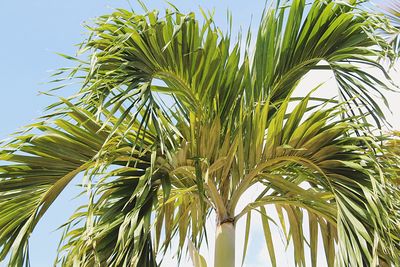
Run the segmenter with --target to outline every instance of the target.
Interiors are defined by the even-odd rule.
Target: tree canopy
[[[293,0],[265,9],[257,34],[233,37],[231,32],[223,33],[205,12],[199,21],[193,13],[183,14],[174,6],[164,12],[145,10],[144,14],[122,9],[98,18],[87,28],[91,36],[81,44],[80,57],[65,56],[77,63],[75,68],[61,68],[55,80],[75,79],[80,82],[80,91],[50,106],[47,114],[3,146],[0,159],[5,162],[0,168],[0,261],[10,256],[9,266],[25,266],[29,265],[28,240],[37,223],[58,196],[77,174],[85,173],[84,189],[91,195],[87,204],[78,208],[66,224],[56,263],[63,266],[156,266],[162,262],[162,256],[176,239],[179,258],[192,244],[195,250],[207,241],[205,224],[211,213],[216,213],[217,226],[247,218],[245,250],[247,246],[252,214],[261,215],[271,264],[277,266],[270,226],[275,224],[282,229],[285,239],[293,245],[296,266],[305,266],[305,246],[310,246],[312,266],[317,266],[318,236],[322,236],[328,266],[387,266],[400,264],[400,202],[397,180],[398,158],[387,145],[390,137],[382,135],[380,129],[386,124],[381,104],[373,95],[383,97],[384,90],[393,90],[393,86],[379,58],[394,58],[392,47],[377,32],[385,22],[382,16],[366,12],[359,2]],[[334,72],[339,97],[331,99],[316,97],[312,87],[304,97],[293,97],[299,81],[312,70]],[[236,209],[239,199],[255,184],[262,185],[264,190],[241,210]],[[273,205],[281,219],[275,222],[268,214],[266,207]],[[383,81],[370,73],[369,68],[377,69],[387,78]],[[304,225],[309,226],[309,236],[304,235]]]

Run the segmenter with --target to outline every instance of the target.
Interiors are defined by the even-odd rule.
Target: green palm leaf
[[[390,44],[392,44],[393,47],[396,53],[399,54],[400,42],[399,36],[400,32],[400,4],[398,1],[394,0],[395,1],[383,1],[382,3],[378,4],[379,9],[380,9],[390,22],[391,25],[384,30],[385,36]]]

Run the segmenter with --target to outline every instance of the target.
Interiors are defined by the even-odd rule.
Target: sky
[[[2,25],[0,41],[0,139],[4,139],[24,125],[31,123],[42,114],[45,107],[56,100],[37,92],[49,90],[47,82],[52,71],[61,67],[69,66],[72,64],[56,54],[56,52],[73,55],[77,49],[76,45],[85,38],[85,30],[82,23],[102,14],[109,13],[115,8],[129,8],[128,2],[123,0],[80,0],[58,1],[51,0],[9,1],[1,0],[0,5],[0,25]],[[43,267],[52,266],[61,232],[55,230],[67,219],[83,200],[74,198],[81,190],[75,186],[70,186],[52,206],[37,227],[30,240],[30,254],[32,267]],[[182,12],[193,11],[199,13],[199,6],[206,10],[215,10],[215,21],[224,31],[227,27],[226,16],[228,8],[233,15],[233,33],[242,29],[246,31],[252,20],[252,25],[257,25],[264,5],[264,1],[204,1],[195,0],[191,1],[175,0],[173,2]],[[261,226],[260,221],[256,219],[251,229],[250,243],[246,260],[244,266],[250,267],[261,266],[270,266]],[[276,229],[273,233],[278,259],[278,266],[294,267],[290,249],[285,254],[285,248],[281,240],[279,233]],[[316,76],[311,73],[299,86],[315,84],[328,80],[325,86],[328,90],[321,88],[320,92],[335,92],[335,86],[330,73]],[[388,94],[388,98],[393,108],[393,115],[387,114],[395,128],[400,129],[399,115],[400,111],[400,96],[396,94]],[[237,262],[241,261],[243,242],[244,221],[240,221],[237,226]],[[154,8],[161,9],[167,6],[166,1],[150,0],[145,2],[150,10]],[[201,252],[211,264],[212,262],[213,241],[209,248],[203,247]],[[172,254],[168,253],[163,265],[164,267],[177,266]],[[255,188],[245,196],[244,201],[249,200],[259,188]],[[214,222],[212,218],[208,226],[212,241]],[[319,256],[319,266],[325,267],[322,250]],[[136,2],[132,1],[131,6],[140,13],[141,8]],[[65,89],[63,94],[73,94],[76,88]],[[398,73],[394,72],[396,83],[400,84]],[[182,266],[191,266],[184,261]],[[79,177],[74,182],[79,183]]]

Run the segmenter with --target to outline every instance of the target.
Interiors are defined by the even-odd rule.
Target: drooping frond
[[[358,114],[369,113],[379,125],[384,116],[380,106],[372,95],[374,94],[385,99],[383,92],[388,89],[389,85],[370,74],[373,69],[381,70],[387,76],[386,72],[377,61],[377,57],[383,57],[390,55],[390,51],[383,39],[373,34],[382,24],[379,17],[366,13],[358,8],[356,1],[341,2],[337,1],[312,1],[308,6],[305,0],[296,0],[282,8],[267,10],[263,16],[256,40],[251,80],[252,86],[248,88],[248,95],[256,99],[270,97],[272,102],[280,102],[291,93],[304,75],[311,70],[333,71],[338,88],[338,94],[342,101],[348,101],[347,113],[349,117]]]
[[[1,159],[9,163],[1,166],[0,170],[1,206],[0,212],[1,218],[0,223],[1,233],[0,237],[1,261],[11,252],[10,266],[22,266],[28,259],[28,238],[40,219],[52,203],[77,174],[85,172],[87,174],[99,172],[106,166],[110,165],[123,166],[126,173],[132,173],[126,183],[130,184],[127,194],[121,197],[128,197],[126,203],[121,202],[121,211],[128,213],[122,206],[129,206],[130,210],[137,203],[140,212],[136,216],[135,220],[139,225],[124,225],[128,229],[135,229],[139,232],[145,230],[149,214],[145,212],[144,200],[129,199],[129,192],[133,193],[138,185],[139,177],[144,177],[150,165],[150,157],[145,147],[152,147],[153,136],[145,136],[142,145],[142,154],[132,150],[132,144],[136,136],[131,132],[126,138],[122,139],[115,133],[110,140],[110,126],[101,129],[102,125],[88,112],[71,106],[66,114],[54,114],[58,116],[50,122],[43,121],[32,125],[27,133],[19,135],[1,151]],[[138,235],[135,244],[131,244],[131,249],[125,257],[131,259],[134,255],[142,262],[151,258],[149,238],[149,233],[145,232],[142,236]],[[151,188],[146,190],[140,185],[138,190],[145,190],[150,197],[157,185],[147,181],[146,184]],[[90,256],[85,258],[89,261],[79,262],[78,267],[82,262],[85,266],[92,263]],[[116,189],[115,196],[111,194],[110,203],[114,202],[119,193]],[[106,144],[105,153],[98,154]],[[123,216],[118,211],[112,216]],[[89,238],[87,246],[92,245]],[[125,253],[123,250],[118,257]]]
[[[157,122],[161,111],[173,106],[187,123],[192,119],[190,114],[195,114],[196,119],[205,120],[213,116],[230,117],[240,93],[244,67],[240,67],[239,43],[232,46],[229,34],[225,36],[214,25],[211,18],[207,18],[203,25],[197,21],[193,12],[185,15],[175,11],[166,11],[165,15],[160,16],[157,11],[151,11],[144,15],[132,13],[124,10],[118,10],[112,14],[98,18],[91,30],[93,36],[84,43],[84,50],[91,50],[90,62],[79,70],[86,72],[84,84],[78,98],[80,103],[87,107],[96,108],[101,113],[103,108],[111,107],[111,113],[116,112],[121,105],[125,105],[128,113],[142,112],[144,127],[149,119],[155,117]],[[170,96],[165,100],[158,99],[157,95]],[[163,128],[159,128],[157,134],[162,135]],[[125,114],[121,114],[121,120],[125,119]],[[163,127],[161,122],[158,127]]]
[[[380,262],[398,262],[398,235],[400,228],[391,221],[399,219],[396,213],[397,206],[388,195],[399,196],[391,182],[393,172],[384,171],[385,165],[381,164],[379,158],[389,152],[380,149],[379,140],[371,136],[356,137],[354,131],[362,128],[360,119],[354,118],[358,123],[350,122],[350,119],[341,120],[341,109],[336,106],[315,111],[306,116],[307,96],[291,112],[287,111],[286,100],[272,118],[266,119],[266,111],[256,110],[248,123],[244,123],[242,135],[238,140],[250,140],[239,142],[236,167],[232,171],[243,173],[236,188],[232,189],[231,211],[235,211],[235,206],[243,193],[255,184],[262,184],[266,187],[253,202],[249,204],[236,215],[236,220],[246,215],[248,219],[247,225],[251,223],[251,211],[256,210],[261,214],[268,248],[272,265],[277,266],[269,226],[273,221],[264,208],[274,204],[281,220],[275,223],[281,228],[288,242],[293,241],[296,266],[305,266],[305,245],[309,244],[314,266],[318,266],[316,262],[318,231],[322,234],[328,266],[363,266],[371,264],[375,266]],[[305,213],[309,216],[310,236],[304,234]],[[264,145],[251,144],[261,139],[260,133],[266,133]],[[250,121],[268,122],[256,124]],[[251,150],[251,146],[260,148]]]

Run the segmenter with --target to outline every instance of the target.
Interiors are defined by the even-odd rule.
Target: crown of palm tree
[[[10,266],[28,265],[28,239],[40,219],[52,203],[77,174],[86,173],[85,189],[91,194],[88,204],[79,208],[66,224],[57,261],[61,266],[157,266],[161,256],[176,239],[179,258],[189,245],[198,265],[202,260],[195,250],[208,238],[205,223],[211,213],[215,211],[218,225],[229,223],[234,225],[239,219],[246,217],[245,257],[252,211],[258,211],[261,216],[271,263],[276,266],[274,247],[269,224],[274,223],[281,228],[287,241],[293,243],[296,266],[305,266],[304,246],[310,246],[312,266],[317,266],[318,235],[322,236],[328,266],[382,266],[400,263],[399,194],[393,180],[396,174],[397,158],[389,153],[379,137],[373,136],[373,120],[379,127],[384,120],[383,112],[370,93],[382,94],[390,86],[370,74],[365,68],[372,66],[387,74],[375,58],[390,55],[390,46],[375,33],[381,23],[381,18],[362,11],[355,2],[315,1],[308,5],[302,0],[294,0],[288,5],[267,9],[264,13],[253,47],[250,34],[242,47],[240,38],[235,44],[230,34],[223,34],[208,15],[204,15],[204,24],[197,21],[193,13],[183,14],[173,7],[162,15],[155,11],[147,11],[144,15],[121,9],[97,19],[95,25],[89,27],[91,35],[82,45],[82,51],[89,54],[89,61],[67,57],[78,62],[78,67],[60,71],[83,82],[79,93],[50,106],[51,113],[6,144],[0,154],[0,160],[7,161],[0,168],[0,261],[10,254]],[[313,88],[302,99],[291,96],[301,78],[311,70],[332,71],[337,82],[340,100],[312,97]],[[237,205],[243,194],[256,184],[263,185],[263,191],[241,210]],[[274,222],[265,208],[274,205],[281,220]],[[306,236],[302,229],[308,219],[310,233]]]

